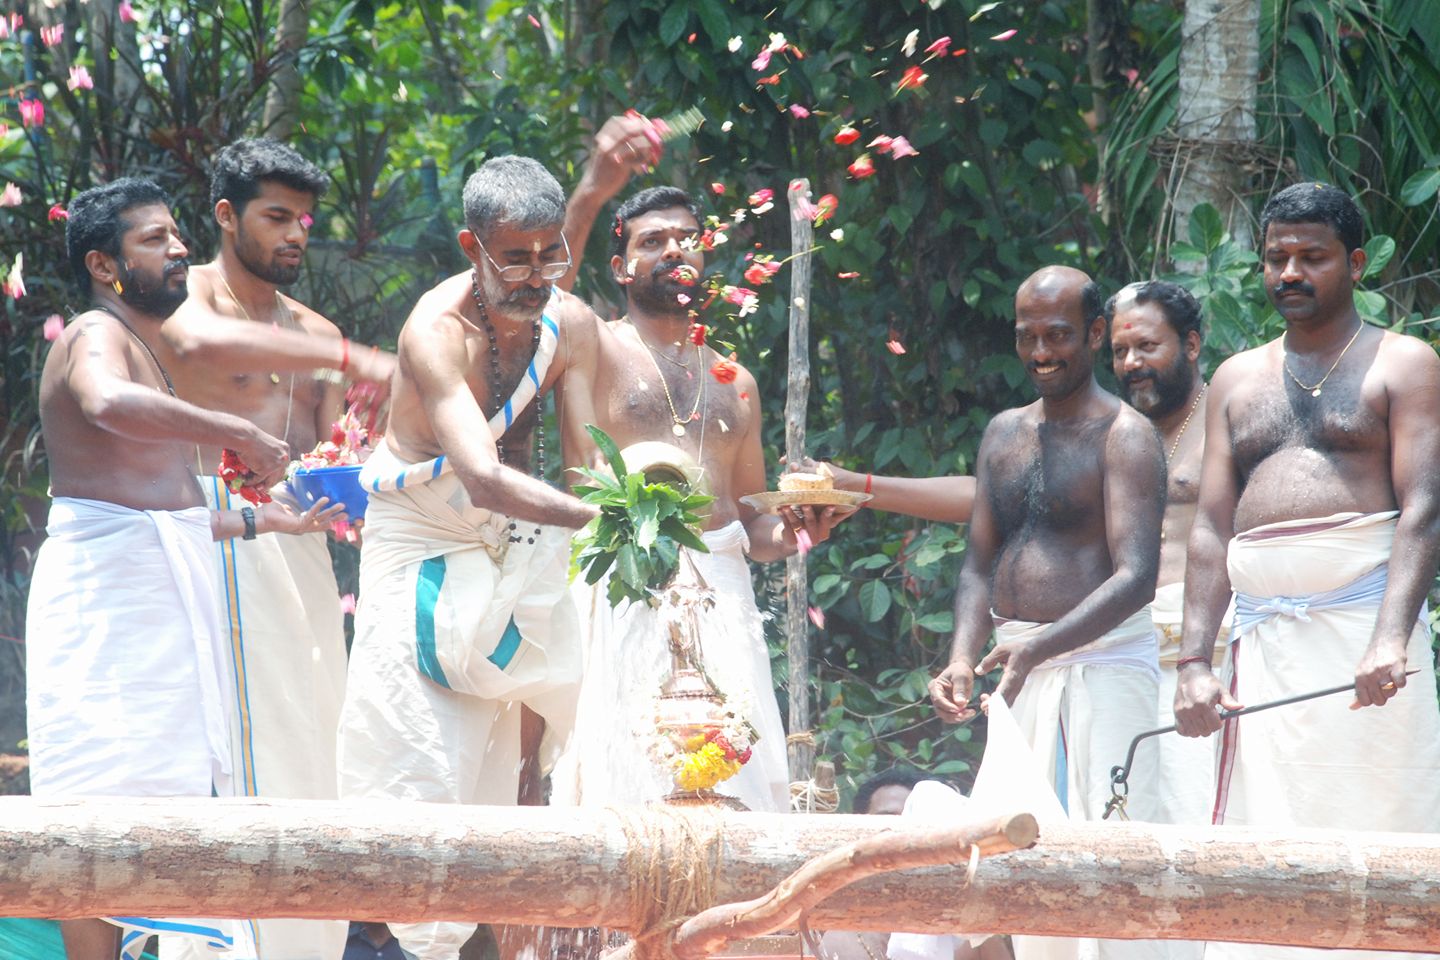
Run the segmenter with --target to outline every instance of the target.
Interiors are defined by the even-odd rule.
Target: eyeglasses
[[[567,258],[563,261],[542,264],[538,267],[527,264],[519,264],[500,266],[489,254],[477,238],[477,244],[502,281],[510,283],[527,282],[535,273],[539,274],[542,280],[551,281],[557,280],[565,276],[572,266],[573,262],[568,242],[562,234],[562,240]]]

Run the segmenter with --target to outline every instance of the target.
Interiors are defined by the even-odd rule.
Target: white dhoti
[[[1229,825],[1305,827],[1435,833],[1440,827],[1440,717],[1428,628],[1418,621],[1409,635],[1408,663],[1421,669],[1385,706],[1349,710],[1353,698],[1341,693],[1227,721],[1222,731],[1216,822]],[[1348,682],[1369,645],[1383,595],[1397,512],[1281,522],[1251,530],[1230,542],[1227,564],[1236,604],[1230,687],[1241,704],[1252,705]],[[1206,957],[1340,957],[1343,953],[1211,942]]]
[[[1123,764],[1135,735],[1154,728],[1159,674],[1154,628],[1148,608],[1143,608],[1095,641],[1044,662],[1032,671],[1011,709],[1015,720],[1030,744],[1040,773],[1051,783],[1072,821],[1100,821],[1111,794],[1111,768]],[[1155,738],[1141,742],[1128,777],[1127,817],[1140,821],[1153,821],[1158,805]],[[1077,941],[1071,942],[1081,958],[1098,955],[1106,960],[1152,960],[1169,956],[1164,941]],[[995,618],[996,643],[1030,638],[1052,625],[1048,624]],[[1031,937],[1037,949],[1025,952],[1024,960],[1034,957],[1054,958],[1068,955],[1066,941]]]
[[[268,533],[249,541],[237,538],[216,542],[211,549],[217,575],[222,628],[234,684],[231,730],[236,795],[305,799],[336,798],[335,741],[347,667],[343,620],[326,534],[291,535]],[[340,960],[349,928],[345,921],[275,920],[249,921],[259,958],[270,960]],[[234,511],[247,504],[214,475],[197,478],[211,508]],[[162,956],[169,960],[207,957],[191,941],[171,942],[162,939]],[[282,485],[271,493],[300,511]]]
[[[605,580],[591,588],[578,578],[573,589],[581,616],[585,664],[574,735],[552,777],[552,803],[592,806],[657,802],[676,789],[668,773],[651,758],[650,748],[655,738],[655,699],[670,667],[669,644],[657,613],[646,605],[630,603],[612,609],[605,595]],[[710,677],[739,715],[747,718],[758,733],[751,758],[735,777],[718,784],[716,792],[740,799],[751,811],[780,812],[788,811],[788,777],[785,740],[760,613],[756,606],[745,551],[749,545],[743,526],[737,521],[703,535],[710,554],[689,551],[698,569],[717,597],[716,607],[701,618],[700,656]]]
[[[361,480],[371,489],[360,569],[360,599],[339,737],[339,788],[342,799],[396,798],[443,803],[515,805],[519,781],[521,704],[527,705],[546,720],[555,745],[569,736],[580,669],[576,619],[566,583],[571,530],[516,521],[514,533],[507,518],[475,507],[459,480],[436,461],[433,479],[408,476],[397,490],[392,482],[414,466],[401,463],[383,443],[367,464]],[[434,922],[390,925],[402,948],[420,960],[454,960],[476,924]]]
[[[1156,822],[1189,825],[1210,824],[1213,812],[1216,753],[1216,738],[1188,738],[1171,733],[1156,738],[1158,764]],[[1159,651],[1160,679],[1154,728],[1174,725],[1174,704],[1183,620],[1184,583],[1178,582],[1159,587],[1150,605]],[[1217,666],[1222,662],[1227,645],[1218,640],[1212,656],[1212,663]]]
[[[232,685],[216,608],[209,509],[200,507],[176,511],[141,511],[103,501],[56,497],[51,506],[46,537],[36,560],[27,609],[27,711],[32,795],[50,797],[145,797],[230,795],[232,786],[228,719]],[[127,957],[137,955],[149,933],[163,930],[194,935],[218,946],[230,946],[230,938],[214,920],[166,921],[129,917],[111,919],[123,928],[122,945]]]

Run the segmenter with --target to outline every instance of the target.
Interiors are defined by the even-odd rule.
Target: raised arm
[[[499,463],[497,448],[481,408],[466,381],[467,361],[463,326],[453,313],[436,317],[412,318],[401,334],[399,347],[403,373],[414,385],[435,437],[475,506],[527,521],[579,529],[598,513],[596,509],[533,478]]]
[[[992,633],[991,603],[994,568],[1001,544],[1000,533],[986,493],[989,453],[996,442],[994,422],[985,431],[977,460],[978,468],[964,560],[958,581],[954,609],[955,627],[949,665],[929,683],[929,692],[938,716],[946,722],[956,723],[970,720],[976,713],[969,705],[980,655]]]
[[[1123,408],[1108,433],[1105,446],[1103,491],[1107,545],[1113,564],[1113,573],[1077,605],[1030,641],[997,645],[975,669],[981,674],[1003,664],[1004,672],[995,692],[1012,705],[1031,670],[1040,663],[1094,641],[1140,609],[1153,597],[1159,568],[1160,530],[1166,495],[1166,469],[1158,436],[1152,427],[1130,408]]]
[[[1400,512],[1389,563],[1389,578],[1372,638],[1356,670],[1356,706],[1383,705],[1405,685],[1409,637],[1440,562],[1440,473],[1433,467],[1440,459],[1440,421],[1435,416],[1440,407],[1440,360],[1429,346],[1409,337],[1387,337],[1382,345],[1389,373],[1388,388],[1392,486]]]
[[[1234,463],[1228,410],[1234,386],[1240,379],[1244,357],[1222,363],[1210,385],[1198,504],[1187,548],[1184,614],[1180,659],[1186,662],[1180,667],[1173,709],[1179,731],[1184,736],[1206,736],[1221,728],[1217,705],[1229,710],[1239,707],[1213,673],[1209,660],[1231,593],[1226,564],[1226,550],[1234,534],[1234,516],[1241,488]]]
[[[637,114],[610,117],[599,130],[580,182],[568,201],[563,232],[571,251],[572,265],[569,272],[555,284],[567,292],[573,289],[594,222],[606,203],[622,190],[634,174],[647,171],[660,161],[662,150],[659,132],[654,122]]]
[[[72,325],[65,374],[66,385],[74,395],[83,416],[93,424],[117,436],[149,442],[174,441],[223,446],[236,450],[266,487],[281,479],[289,460],[287,445],[243,418],[220,412],[206,410],[131,380],[129,357],[134,340],[118,321],[103,314],[84,314]]]
[[[946,476],[922,478],[910,478],[865,474],[830,465],[836,489],[858,492],[871,492],[872,498],[865,506],[871,509],[892,512],[927,520],[960,524],[970,521],[976,494],[976,479],[969,476]]]

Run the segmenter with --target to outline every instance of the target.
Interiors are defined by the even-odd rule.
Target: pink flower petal
[[[791,104],[788,109],[793,116],[800,119],[808,118],[811,112],[803,106],[796,104]]]
[[[886,341],[886,346],[894,355],[904,355],[906,350],[902,343],[893,338]]]
[[[13,183],[7,182],[2,190],[0,190],[0,207],[10,207],[20,205],[23,201],[23,196],[18,186]]]
[[[138,18],[131,3],[127,0],[122,0],[118,7],[118,15],[121,22],[130,23],[138,22]]]
[[[802,527],[795,530],[794,533],[798,553],[803,556],[813,549],[813,542],[808,532],[805,528]]]
[[[45,340],[53,342],[62,334],[65,326],[64,318],[59,314],[52,314],[45,320],[43,328],[43,335]]]
[[[920,153],[909,143],[907,138],[903,136],[898,136],[892,139],[890,147],[893,160],[909,156],[915,156]]]
[[[1016,35],[1018,31],[1016,29],[1012,28],[991,37],[990,39],[996,41],[1005,41],[1010,39]]]
[[[541,29],[541,22],[532,14],[527,14],[527,18],[531,25],[537,29]]]
[[[772,53],[768,48],[761,51],[751,63],[751,69],[761,73],[768,68],[772,57]]]
[[[309,213],[305,213],[300,216],[299,220],[303,228],[310,229],[313,225],[315,221],[313,216]]]
[[[825,627],[825,613],[819,608],[813,605],[808,607],[807,614],[811,622],[819,629],[823,630]]]
[[[945,55],[952,40],[950,36],[942,36],[925,48],[924,53],[934,56],[943,56]]]
[[[340,597],[339,601],[342,614],[354,614],[356,610],[356,598],[353,592]]]

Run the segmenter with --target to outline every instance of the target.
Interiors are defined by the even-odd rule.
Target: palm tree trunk
[[[306,42],[308,34],[308,5],[306,0],[281,0],[276,47],[272,60],[271,84],[267,93],[262,124],[263,132],[268,136],[283,140],[291,137],[298,120],[302,80],[297,63],[299,54]]]

